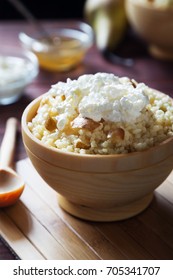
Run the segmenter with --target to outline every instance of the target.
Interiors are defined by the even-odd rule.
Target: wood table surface
[[[23,145],[20,130],[20,121],[22,113],[25,108],[33,99],[47,91],[51,85],[59,81],[65,81],[68,77],[74,79],[83,74],[93,74],[97,72],[108,72],[120,76],[127,76],[140,82],[144,82],[151,87],[163,92],[173,97],[173,62],[169,61],[162,61],[151,57],[147,50],[146,44],[142,41],[130,30],[127,35],[125,41],[117,52],[123,56],[132,58],[134,63],[129,67],[117,64],[113,64],[102,57],[95,46],[90,49],[81,65],[71,71],[63,73],[51,73],[40,69],[39,75],[30,86],[28,86],[20,100],[12,105],[0,106],[0,143],[5,129],[6,120],[11,116],[16,117],[19,121],[19,127],[16,146],[15,161],[23,159],[27,156]],[[143,259],[147,258],[156,259],[173,259],[173,205],[161,195],[157,195],[149,207],[149,211],[139,217],[138,216],[125,221],[104,224],[106,223],[101,224],[99,230],[101,229],[103,235],[109,227],[110,241],[112,237],[110,229],[118,231],[120,235],[129,232],[131,240],[136,242],[140,248],[144,247],[144,252],[150,252],[143,255]],[[18,38],[19,32],[25,30],[27,24],[22,21],[0,21],[0,43],[12,48],[20,45]],[[0,239],[0,260],[16,259],[17,258],[3,239]],[[127,250],[126,258],[133,258],[132,247],[133,242],[129,246],[129,250],[132,253],[128,255],[128,241],[124,240]],[[117,237],[117,243],[111,245],[114,247],[118,246],[118,238]],[[155,214],[155,209],[157,209],[158,215]],[[53,22],[55,25],[59,22]],[[137,256],[134,253],[134,258]],[[84,222],[89,224],[91,222]],[[123,236],[119,240],[122,240]]]

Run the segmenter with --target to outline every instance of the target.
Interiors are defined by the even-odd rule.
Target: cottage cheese
[[[128,83],[126,79],[122,79],[117,77],[112,74],[99,73],[92,76],[86,76],[82,77],[82,83],[86,83],[88,85],[87,90],[85,94],[79,104],[79,113],[84,117],[92,119],[95,121],[99,121],[103,118],[105,121],[118,122],[129,122],[133,121],[140,116],[141,112],[146,106],[149,102],[148,98],[145,94],[146,85],[140,83],[135,89],[132,84],[133,83]]]
[[[68,122],[71,117],[76,115],[77,110],[82,117],[91,119],[97,122],[102,120],[114,122],[129,122],[133,121],[140,116],[141,112],[149,102],[147,95],[145,94],[146,86],[140,82],[135,89],[129,79],[116,77],[112,74],[102,73],[98,73],[94,75],[83,75],[77,80],[72,80],[68,79],[66,83],[60,82],[53,86],[48,95],[56,96],[57,101],[54,107],[56,108],[58,114],[57,121],[58,129],[62,130]]]
[[[20,80],[25,77],[27,72],[31,70],[33,66],[32,65],[30,62],[28,62],[24,59],[16,57],[6,56],[0,56],[0,86],[2,87],[10,84],[11,83],[16,82]]]
[[[56,84],[44,95],[42,99],[36,115],[28,125],[31,132],[46,145],[68,152],[72,152],[84,154],[112,154],[127,153],[144,150],[154,146],[168,138],[173,136],[173,112],[172,99],[167,95],[158,92],[151,89],[142,83],[138,83],[125,77],[120,78],[112,74],[104,73],[98,73],[94,75],[84,75],[75,80],[67,79],[67,83],[59,82]]]

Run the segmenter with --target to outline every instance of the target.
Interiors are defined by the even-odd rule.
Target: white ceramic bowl
[[[24,51],[20,48],[16,48],[10,47],[0,46],[0,105],[7,105],[16,102],[24,93],[25,87],[29,85],[36,77],[38,73],[38,61],[35,55],[28,51]]]
[[[162,7],[158,6],[151,2],[134,0],[126,0],[126,13],[130,23],[139,36],[145,40],[148,44],[150,53],[154,56],[158,58],[165,59],[173,59],[173,6],[166,7]]]

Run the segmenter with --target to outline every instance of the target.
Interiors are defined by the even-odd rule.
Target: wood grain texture
[[[39,252],[25,236],[13,221],[5,214],[1,211],[0,214],[1,224],[1,228],[0,232],[2,236],[8,243],[13,249],[18,256],[27,260],[32,254],[32,259],[44,259],[44,258]]]
[[[26,155],[20,131],[20,122],[23,111],[28,104],[35,98],[46,92],[50,87],[50,85],[54,84],[58,81],[66,81],[67,78],[75,79],[80,75],[89,73],[104,72],[113,73],[119,76],[126,76],[133,78],[139,82],[144,82],[149,86],[165,93],[173,97],[173,83],[172,79],[173,67],[173,63],[153,59],[148,53],[146,49],[146,45],[141,42],[131,29],[128,31],[125,42],[117,54],[131,58],[135,61],[133,67],[124,67],[118,64],[113,64],[104,60],[94,45],[87,54],[82,65],[72,71],[65,73],[51,73],[44,71],[40,71],[38,77],[34,80],[32,84],[25,89],[25,93],[19,101],[10,105],[0,107],[0,143],[4,133],[6,121],[11,116],[15,117],[19,120],[16,146],[15,161],[25,159]],[[58,207],[54,207],[55,211],[68,226],[79,237],[102,258],[115,258],[144,259],[157,258],[160,254],[162,259],[167,259],[167,250],[160,251],[159,242],[162,239],[164,245],[167,241],[167,234],[162,238],[153,240],[153,246],[151,250],[149,245],[150,241],[147,235],[148,231],[144,232],[149,226],[147,222],[149,218],[148,210],[151,209],[157,214],[155,217],[163,230],[166,223],[173,227],[173,207],[170,195],[167,195],[167,190],[172,188],[171,186],[167,188],[163,187],[164,193],[162,194],[157,191],[151,204],[148,209],[139,215],[147,214],[144,217],[147,226],[140,222],[141,229],[146,240],[144,246],[141,235],[135,240],[131,231],[132,224],[127,223],[128,221],[105,224],[85,222],[68,215]],[[4,21],[0,20],[0,33],[1,45],[19,47],[18,35],[20,31],[28,29],[28,24],[24,21]],[[16,257],[6,245],[2,238],[0,241],[0,260],[16,259]],[[53,192],[50,193],[48,188],[44,188],[44,192],[38,194],[44,197],[48,196],[54,206],[58,204]],[[168,240],[173,243],[173,237],[169,236]],[[139,218],[138,217],[132,218],[133,223]],[[158,246],[157,255],[153,252]],[[54,21],[55,27],[58,21]],[[154,231],[151,224],[151,232]],[[0,229],[2,227],[0,218]],[[163,221],[165,222],[162,228]],[[109,227],[109,233],[107,230]]]
[[[17,169],[19,173],[25,180],[26,184],[26,188],[17,204],[8,208],[0,210],[1,225],[0,230],[3,237],[10,245],[15,252],[23,259],[106,259],[173,259],[173,203],[172,198],[168,199],[171,194],[173,187],[173,173],[171,173],[167,180],[155,191],[154,199],[149,207],[136,217],[119,222],[104,223],[94,222],[89,222],[75,218],[64,211],[59,206],[57,200],[57,193],[44,182],[32,165],[29,159],[25,159],[17,162]]]
[[[72,153],[67,153],[54,148],[42,144],[29,130],[28,123],[36,113],[36,109],[38,106],[38,99],[35,99],[25,110],[22,117],[22,132],[25,148],[32,163],[40,175],[45,181],[50,186],[59,193],[59,202],[62,208],[71,214],[79,218],[94,221],[116,221],[126,219],[138,214],[146,208],[150,203],[155,189],[165,180],[172,170],[173,166],[173,136],[162,143],[144,151],[140,152],[118,155],[84,155]]]
[[[173,33],[172,19],[173,17],[173,11],[171,7],[168,9],[161,9],[154,5],[150,5],[150,1],[146,1],[145,3],[140,3],[140,1],[136,1],[126,0],[125,3],[126,9],[126,13],[128,20],[131,25],[136,31],[140,37],[148,43],[150,52],[154,57],[165,60],[173,60],[173,50],[172,52],[173,44],[173,38],[169,35]],[[155,24],[157,22],[162,22],[162,28]]]

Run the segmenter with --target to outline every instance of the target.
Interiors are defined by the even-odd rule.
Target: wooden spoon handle
[[[1,144],[0,157],[0,168],[8,167],[12,167],[11,166],[13,160],[15,145],[16,134],[17,128],[17,119],[15,118],[9,118],[7,121],[4,136]]]

